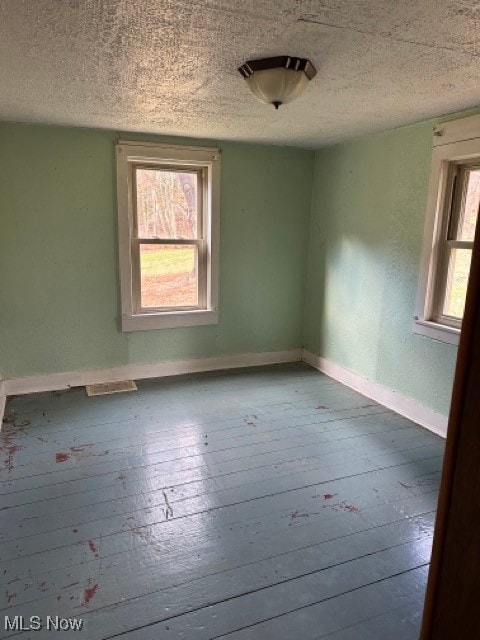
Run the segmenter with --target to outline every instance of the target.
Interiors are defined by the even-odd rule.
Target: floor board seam
[[[165,485],[159,488],[146,492],[141,492],[124,495],[90,503],[88,506],[106,504],[120,500],[153,494],[173,487],[176,489],[200,482],[199,480],[193,480],[175,485]],[[261,481],[257,481],[247,482],[229,487],[214,490],[172,500],[172,504],[176,504],[180,502],[218,493],[250,486]],[[78,496],[91,491],[97,491],[94,489],[90,489],[84,491],[71,494],[65,494],[51,498],[46,498],[31,502],[8,506],[0,508],[0,512],[12,509],[26,507],[72,496]],[[236,472],[207,477],[208,480],[215,480],[219,478],[229,477],[239,473],[246,473],[260,469],[264,469],[282,464],[282,462],[276,462],[269,465],[263,465]],[[305,471],[313,471],[330,466],[319,461],[319,467],[306,468],[295,472],[275,475],[271,479],[289,478],[289,477],[301,474]],[[404,449],[395,449],[391,452],[396,454],[410,452],[427,447],[432,445],[420,445],[416,447],[411,447]],[[284,462],[293,463],[300,460],[304,461],[319,457],[319,456],[300,457],[291,459]],[[69,509],[63,509],[62,513],[83,508],[87,506],[82,506]],[[22,522],[45,516],[31,516],[20,521]],[[118,486],[117,482],[110,485],[106,485],[101,489],[106,489]],[[358,455],[355,459],[361,461],[365,459]],[[375,463],[368,460],[373,466]],[[340,451],[335,451],[332,453],[340,453]]]
[[[38,474],[33,474],[11,479],[15,481],[31,479],[72,470],[76,470],[80,469],[87,470],[93,467],[100,467],[106,464],[114,463],[121,456],[116,456],[112,459],[107,461],[101,461],[85,465],[71,466],[62,469],[58,469]],[[227,451],[232,451],[252,445],[240,445],[236,447],[228,447],[225,449],[217,449],[198,454],[187,456],[182,456],[161,461],[152,464],[164,464],[181,460],[188,460],[194,458],[203,458],[212,454],[223,453]],[[324,441],[327,442],[340,442],[357,438],[365,438],[372,434],[368,432],[359,436],[340,438]],[[395,431],[403,431],[406,429],[411,429],[415,431],[422,428],[412,424],[411,426],[399,427],[385,431],[384,435]],[[379,414],[369,414],[347,419],[357,419]],[[305,433],[297,435],[287,439],[300,438],[305,438]],[[280,442],[285,438],[277,438],[268,442]],[[306,423],[297,427],[299,428],[313,424],[319,423]],[[277,451],[286,451],[296,447],[288,447]],[[138,465],[138,467],[129,467],[132,468],[144,468],[148,465]],[[241,456],[235,459],[250,458],[252,456]],[[27,463],[19,466],[29,466]],[[303,446],[312,446],[311,443]],[[328,422],[335,422],[335,420],[327,421]],[[325,433],[331,433],[329,430]],[[318,444],[322,444],[321,440]],[[138,457],[142,457],[139,453]],[[260,444],[267,444],[265,443],[257,443]]]
[[[170,588],[190,584],[196,581],[235,570],[250,566],[255,565],[259,562],[264,562],[285,556],[294,553],[317,547],[326,544],[374,531],[381,529],[406,520],[413,520],[423,515],[434,513],[433,509],[410,516],[401,518],[381,525],[369,527],[365,529],[361,529],[357,531],[334,538],[329,538],[307,545],[294,548],[284,552],[239,565],[234,566],[226,569],[201,576],[198,578],[173,585],[169,585],[168,587],[144,594],[138,597],[142,597],[163,591]],[[102,557],[103,561],[116,555],[124,556],[125,552],[120,552]],[[50,597],[49,596],[41,597],[21,604],[28,604]],[[97,611],[114,605],[110,604],[89,611]],[[76,566],[69,563],[69,567]],[[0,586],[7,586],[7,582]],[[38,575],[49,575],[43,573]],[[359,558],[352,558],[351,561]],[[9,610],[7,608],[0,611]],[[423,537],[428,536],[426,533]],[[36,576],[28,576],[31,578]],[[129,600],[134,600],[134,597]]]
[[[210,640],[219,640],[232,634],[257,625],[277,619],[333,599],[385,581],[419,569],[428,565],[430,563],[423,563],[406,570],[392,574],[384,578],[372,581],[360,586],[338,593],[333,596],[327,597],[300,607],[298,607],[275,616],[269,617],[255,623],[232,630],[227,633],[211,637]],[[103,637],[102,640],[109,640],[158,624],[210,607],[215,605],[210,604],[167,618],[162,619],[108,636]],[[213,604],[220,604],[234,600],[241,596],[233,596],[228,598]],[[256,593],[259,590],[255,590],[250,593]],[[251,595],[248,592],[242,595]]]
[[[329,482],[338,481],[355,477],[359,477],[373,473],[403,466],[411,463],[407,462],[396,465],[392,465],[360,473],[335,478],[315,483],[312,483],[274,493],[257,496],[244,500],[203,510],[182,516],[178,516],[171,518],[168,522],[176,521],[191,517],[245,504],[256,501],[302,490],[329,483]],[[20,536],[10,539],[2,540],[1,544],[21,540],[30,537],[39,535],[37,533],[24,536]],[[107,519],[113,516],[109,516],[75,524],[79,526]],[[40,532],[43,534],[53,533],[68,527],[62,527],[55,529]],[[421,461],[434,459],[443,457],[440,455],[436,455],[422,458]],[[137,510],[122,513],[122,516],[138,512]],[[159,524],[167,522],[166,520],[161,520],[151,524]],[[104,537],[110,536],[115,534],[108,534]],[[142,525],[139,529],[144,528]]]

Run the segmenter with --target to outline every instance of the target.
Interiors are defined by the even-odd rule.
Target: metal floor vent
[[[95,384],[85,386],[87,396],[94,396],[112,394],[125,392],[136,391],[137,387],[136,383],[132,380],[123,381]]]

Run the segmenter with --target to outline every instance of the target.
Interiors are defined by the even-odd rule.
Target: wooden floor
[[[81,619],[85,629],[57,634],[63,638],[146,640],[180,639],[279,640],[417,640],[429,559],[443,447],[442,439],[303,364],[294,364],[139,382],[139,392],[87,399],[84,389],[17,397],[8,402],[1,444],[0,498],[2,579],[0,637],[52,638],[52,631],[2,631],[4,617],[24,616],[27,627],[33,615]]]

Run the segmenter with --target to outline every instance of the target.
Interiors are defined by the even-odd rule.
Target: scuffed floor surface
[[[1,630],[5,616],[24,616],[25,627],[36,614],[46,626],[47,616],[83,619],[84,631],[65,631],[54,636],[96,640],[121,637],[130,640],[290,640],[295,637],[304,640],[418,640],[443,450],[442,439],[301,363],[139,382],[136,393],[87,398],[83,389],[18,397],[8,401],[1,450]],[[52,629],[36,631],[0,630],[0,637],[52,638]]]

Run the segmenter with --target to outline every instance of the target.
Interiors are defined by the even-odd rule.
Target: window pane
[[[141,308],[156,307],[172,307],[197,306],[198,302],[197,267],[197,247],[181,245],[149,245],[142,244],[140,248]]]
[[[468,249],[452,249],[450,258],[447,283],[443,314],[459,318],[463,318],[468,281],[470,269],[471,257],[472,252]]]
[[[197,173],[154,169],[136,168],[137,211],[138,237],[143,238],[197,238]]]
[[[467,181],[463,211],[460,217],[456,240],[473,241],[474,237],[480,202],[480,169],[467,170],[466,177]]]

